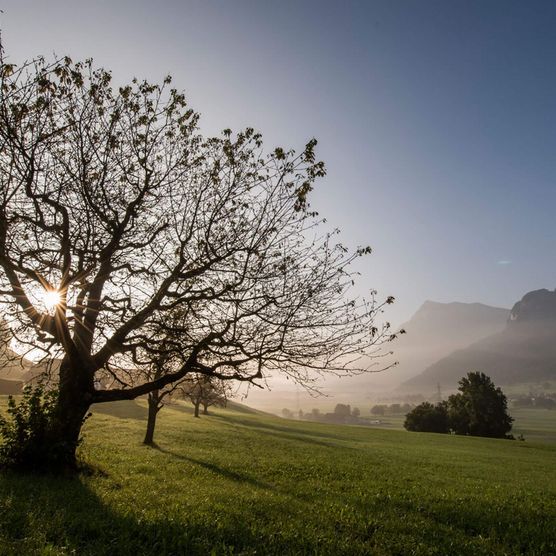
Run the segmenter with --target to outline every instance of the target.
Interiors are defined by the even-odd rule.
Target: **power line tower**
[[[440,403],[442,400],[442,396],[440,383],[437,383],[437,387],[436,398],[437,403]]]

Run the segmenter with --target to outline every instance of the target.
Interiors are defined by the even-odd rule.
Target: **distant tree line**
[[[500,388],[496,387],[490,378],[483,373],[471,372],[459,381],[459,393],[449,396],[448,400],[434,404],[427,402],[420,404],[407,414],[404,426],[407,430],[421,432],[454,433],[460,435],[467,435],[498,438],[513,438],[509,433],[512,427],[513,418],[507,413],[507,399]]]
[[[335,407],[333,412],[329,412],[323,413],[319,408],[314,408],[309,412],[304,412],[301,410],[294,412],[286,408],[282,409],[282,417],[290,419],[297,418],[306,420],[338,424],[362,424],[360,408],[354,407],[352,408],[350,404],[343,404],[339,403]]]
[[[314,408],[307,413],[302,410],[294,411],[287,408],[282,409],[282,417],[289,419],[299,419],[322,422],[346,424],[368,424],[368,417],[361,417],[361,410],[357,407],[353,407],[349,404],[338,403],[335,407],[333,412],[322,412],[319,408]],[[393,403],[391,404],[378,404],[371,407],[370,412],[371,416],[405,415],[415,408],[415,404],[405,403]]]

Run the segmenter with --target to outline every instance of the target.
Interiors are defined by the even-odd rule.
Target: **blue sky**
[[[318,184],[312,203],[333,227],[339,227],[347,246],[372,245],[374,254],[359,264],[361,292],[376,287],[383,296],[393,294],[399,301],[387,314],[395,324],[408,318],[425,299],[444,301],[475,301],[509,307],[530,289],[556,287],[556,2],[500,0],[466,1],[251,1],[232,0],[106,2],[0,0],[2,34],[7,53],[15,63],[38,53],[70,54],[74,59],[90,57],[113,71],[116,82],[136,76],[157,80],[171,72],[178,87],[185,90],[192,106],[202,113],[202,128],[208,133],[250,125],[263,132],[268,146],[300,147],[314,135],[319,141],[319,155],[327,162],[328,176]]]

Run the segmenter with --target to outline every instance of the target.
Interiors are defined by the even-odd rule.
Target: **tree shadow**
[[[146,556],[253,553],[303,553],[308,547],[307,539],[265,539],[242,518],[244,510],[234,508],[232,503],[228,511],[230,518],[219,522],[217,516],[206,515],[203,520],[192,518],[187,514],[172,515],[163,510],[166,506],[161,502],[156,517],[149,516],[148,510],[130,502],[119,511],[120,504],[107,504],[87,486],[82,477],[62,478],[44,475],[26,475],[5,471],[0,473],[0,553],[5,556],[65,554],[118,556],[137,555]],[[258,484],[246,477],[193,459],[191,461],[232,479]],[[106,482],[101,488],[123,488],[112,480]],[[312,553],[317,549],[309,545]]]
[[[256,479],[246,474],[242,473],[217,465],[217,464],[204,461],[171,451],[163,448],[154,442],[151,447],[174,458],[197,465],[211,472],[219,475],[229,480],[250,485],[257,488],[269,490],[274,490],[274,486],[270,484]]]
[[[316,438],[328,439],[342,442],[342,447],[346,448],[345,443],[351,443],[360,441],[354,438],[345,438],[347,436],[337,435],[312,429],[304,429],[288,426],[282,426],[259,421],[255,421],[241,417],[237,417],[233,415],[214,415],[214,417],[229,423],[233,425],[237,425],[258,430],[264,433],[269,434],[286,439],[297,440],[308,443],[329,447],[337,447],[338,443],[318,440]]]
[[[100,403],[92,405],[90,410],[93,415],[98,414],[106,415],[123,419],[129,419],[145,421],[147,420],[148,412],[147,407],[140,404],[133,400],[126,400],[124,401],[118,401],[107,403]]]
[[[97,414],[106,415],[123,419],[130,419],[143,421],[147,422],[148,412],[146,401],[143,405],[136,400],[125,400],[106,403],[100,403],[91,405],[91,412],[93,415]],[[190,415],[193,415],[193,407],[181,404],[171,403],[166,403],[161,410],[169,409]]]

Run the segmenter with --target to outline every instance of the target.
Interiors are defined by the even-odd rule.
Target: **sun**
[[[43,298],[43,302],[46,307],[49,311],[55,308],[60,304],[61,298],[59,292],[55,290],[49,290],[44,293]]]

